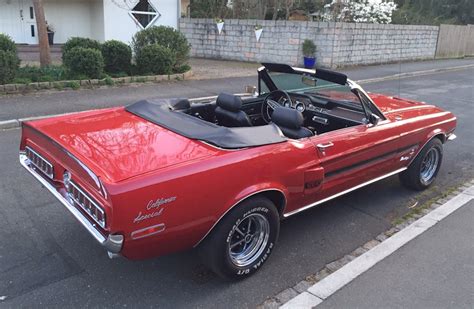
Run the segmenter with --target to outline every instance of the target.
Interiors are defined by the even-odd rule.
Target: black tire
[[[279,233],[280,221],[278,212],[274,204],[268,199],[264,197],[253,197],[236,206],[223,218],[206,238],[200,246],[199,251],[202,261],[205,265],[222,278],[233,280],[239,280],[247,278],[257,271],[264,263],[270,255],[276,243]],[[262,233],[255,233],[261,237],[250,236],[253,231],[264,227],[268,227],[268,233],[263,233],[267,238],[263,236],[267,241],[263,240],[253,256],[256,257],[254,261],[247,261],[249,265],[237,265],[235,262],[236,257],[231,256],[230,245],[239,242],[239,236],[243,242],[242,246],[254,244],[254,239],[262,239]],[[250,231],[245,231],[250,220]],[[247,235],[252,239],[247,243]],[[239,250],[241,245],[237,245],[235,250]],[[238,233],[237,230],[244,233],[246,236]],[[254,226],[252,230],[252,222]]]
[[[411,189],[417,190],[419,191],[424,190],[432,184],[436,177],[440,168],[442,162],[443,154],[443,146],[441,140],[437,138],[433,138],[432,140],[428,142],[414,160],[404,172],[400,173],[399,177],[402,184]],[[428,158],[428,154],[432,152],[432,150],[436,152],[438,157],[437,162],[435,167],[433,166],[432,173],[428,173],[432,176],[424,179],[422,173],[424,164],[424,160]]]

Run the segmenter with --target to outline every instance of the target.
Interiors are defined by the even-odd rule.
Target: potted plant
[[[219,34],[221,34],[224,24],[224,20],[221,18],[216,18],[214,19],[217,27],[218,33]]]
[[[260,38],[263,31],[263,27],[261,25],[257,24],[254,28],[256,38],[257,42],[258,42]]]
[[[51,25],[46,22],[47,28],[48,39],[49,45],[54,45],[54,37],[55,31],[53,25]]]
[[[304,59],[304,64],[305,68],[311,69],[315,67],[316,61],[315,52],[316,54],[316,46],[312,40],[306,39],[305,39],[302,46]]]

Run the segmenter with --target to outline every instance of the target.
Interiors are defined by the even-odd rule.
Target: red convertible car
[[[455,138],[456,117],[451,113],[429,104],[377,94],[368,94],[358,85],[342,74],[323,69],[307,70],[280,64],[265,63],[258,71],[258,87],[254,95],[240,96],[222,93],[213,101],[195,103],[183,98],[140,101],[129,106],[85,112],[23,123],[19,161],[45,188],[49,190],[108,252],[110,257],[123,256],[130,259],[144,259],[192,248],[198,249],[206,265],[223,277],[235,279],[248,277],[262,266],[275,247],[282,219],[392,175],[399,174],[402,184],[417,190],[425,189],[433,182],[441,165],[444,143]]]

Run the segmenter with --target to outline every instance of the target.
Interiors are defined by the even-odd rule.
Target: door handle
[[[317,148],[321,151],[323,152],[328,148],[333,146],[335,145],[331,142],[326,142],[328,143],[321,143],[317,144]]]

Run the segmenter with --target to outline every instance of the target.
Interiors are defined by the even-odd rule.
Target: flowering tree
[[[390,0],[355,0],[351,1],[343,0],[331,0],[333,1],[325,6],[325,11],[322,17],[325,21],[341,21],[352,22],[375,23],[390,23],[393,11],[397,8],[396,4]]]

